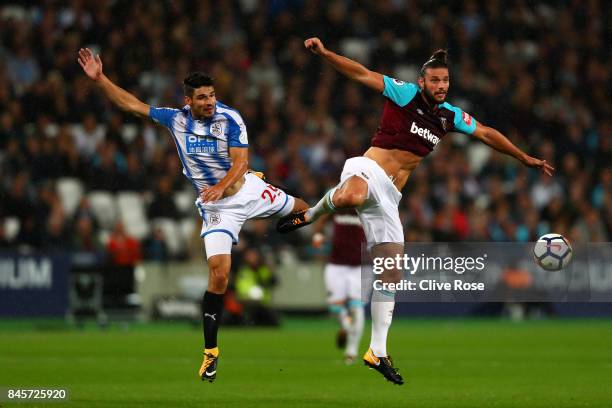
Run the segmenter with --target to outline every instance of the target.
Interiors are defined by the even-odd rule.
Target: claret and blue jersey
[[[388,98],[384,106],[380,125],[372,140],[372,146],[388,149],[397,149],[409,151],[422,157],[430,153],[444,136],[449,132],[454,131],[472,135],[476,128],[476,120],[464,111],[446,102],[438,105],[432,110],[422,97],[417,97],[421,91],[417,85],[384,76],[384,90],[383,95]]]
[[[149,115],[153,120],[169,129],[175,142],[185,175],[192,183],[198,192],[204,188],[215,185],[226,175],[232,164],[229,149],[233,147],[248,147],[248,139],[246,127],[240,114],[235,110],[217,101],[214,116],[204,119],[195,119],[192,115],[189,106],[179,109],[150,107]]]

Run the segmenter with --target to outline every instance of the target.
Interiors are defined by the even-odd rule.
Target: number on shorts
[[[269,198],[272,205],[277,195],[278,196],[279,194],[279,189],[269,184],[267,184],[266,189],[262,192],[261,197],[263,199]]]

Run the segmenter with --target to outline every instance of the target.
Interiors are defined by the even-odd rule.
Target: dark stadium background
[[[612,47],[612,9],[606,1],[462,1],[440,2],[397,0],[359,1],[242,0],[232,1],[45,1],[2,2],[0,9],[0,245],[3,261],[48,258],[62,275],[44,295],[34,289],[8,290],[5,272],[0,307],[1,327],[16,336],[39,336],[29,322],[5,318],[50,316],[64,318],[69,302],[91,302],[127,310],[128,320],[159,317],[160,310],[140,313],[138,297],[123,298],[153,276],[152,290],[179,285],[187,293],[194,273],[204,280],[206,269],[192,187],[183,175],[173,142],[165,129],[125,114],[111,105],[85,76],[76,60],[79,47],[88,46],[101,55],[106,75],[145,102],[158,106],[182,106],[182,78],[191,70],[204,70],[216,78],[217,99],[241,111],[249,132],[251,168],[265,173],[268,180],[296,193],[312,204],[337,181],[345,159],[364,153],[378,124],[383,97],[342,77],[303,47],[304,38],[319,36],[330,49],[354,58],[373,70],[408,81],[415,81],[418,69],[436,47],[450,50],[451,80],[449,100],[485,124],[497,128],[528,153],[553,163],[557,170],[553,178],[544,177],[460,134],[450,134],[411,176],[399,208],[407,241],[460,241],[529,242],[546,232],[562,233],[574,243],[607,242],[612,236]],[[250,221],[233,256],[233,275],[243,266],[245,251],[256,248],[282,285],[299,281],[293,265],[308,265],[310,275],[320,267],[323,253],[312,248],[308,231],[280,237],[271,221]],[[553,342],[565,328],[583,342],[605,337],[604,324],[584,329],[581,322],[563,323],[542,338]],[[421,316],[471,313],[470,305],[400,305],[399,312]],[[280,309],[323,313],[322,292],[314,302],[290,303],[297,290],[286,287]],[[607,305],[555,305],[564,314],[611,314]],[[123,227],[133,239],[119,258],[108,247]],[[503,321],[478,328],[484,337],[496,331],[516,335]],[[427,321],[418,346],[424,348],[437,331]],[[289,333],[319,326],[289,319]],[[181,302],[172,305],[178,317],[194,311]],[[35,374],[15,368],[14,374],[25,382]],[[103,293],[98,293],[94,276],[107,280]],[[459,323],[454,327],[467,332],[477,323]],[[11,363],[22,351],[11,353],[0,356]],[[192,346],[197,350],[198,330],[191,330]],[[333,329],[329,323],[321,323],[332,339]],[[240,342],[228,334],[228,342],[239,348]],[[541,326],[524,326],[524,334]],[[134,265],[139,283],[132,282]],[[124,314],[110,315],[123,322]],[[476,405],[492,401],[475,399]]]

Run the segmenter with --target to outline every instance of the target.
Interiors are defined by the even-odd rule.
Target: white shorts
[[[400,220],[398,207],[402,196],[386,173],[374,160],[362,156],[348,159],[345,163],[341,176],[341,184],[352,176],[358,176],[368,183],[368,197],[364,204],[356,209],[360,218],[366,237],[368,248],[380,243],[404,243],[403,227]]]
[[[245,177],[245,183],[237,193],[231,196],[223,198],[213,203],[204,203],[198,198],[195,203],[203,220],[200,237],[204,238],[207,258],[214,255],[231,253],[231,244],[237,244],[240,230],[247,220],[255,218],[280,217],[288,215],[293,210],[295,198],[288,195],[282,190],[267,183],[253,174],[247,173]],[[226,238],[218,239],[220,233],[226,235],[232,240]]]
[[[348,300],[361,300],[361,266],[353,266],[333,264],[327,264],[324,273],[325,284],[328,295],[328,303],[337,303],[344,302]]]

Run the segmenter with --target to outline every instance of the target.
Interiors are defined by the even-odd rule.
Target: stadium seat
[[[182,215],[186,215],[190,214],[190,211],[194,212],[195,208],[194,203],[196,199],[195,194],[192,190],[186,190],[175,193],[173,198],[176,206]]]
[[[110,239],[111,233],[110,231],[106,230],[100,230],[98,233],[98,239],[100,243],[106,247]]]
[[[341,41],[340,46],[340,52],[350,58],[356,59],[362,63],[367,65],[370,60],[370,47],[367,40],[365,40],[358,38],[348,38]]]
[[[138,135],[138,126],[134,124],[124,124],[121,129],[121,136],[124,142],[127,143],[131,143]]]
[[[178,285],[180,293],[182,297],[194,300],[200,300],[208,285],[207,279],[208,278],[200,275],[191,275],[187,276],[183,276],[178,279]]]
[[[4,226],[5,230],[6,238],[9,241],[13,241],[19,233],[20,229],[20,223],[19,218],[15,217],[8,217],[4,220],[5,224]]]
[[[88,195],[92,210],[101,228],[109,230],[113,228],[117,218],[117,207],[115,198],[113,194],[107,191],[91,191]]]
[[[169,218],[157,218],[153,220],[153,227],[161,230],[165,238],[166,245],[171,256],[177,256],[183,254],[185,251],[185,241],[181,232],[181,230],[177,222]]]
[[[84,189],[81,181],[75,178],[59,178],[56,183],[56,189],[67,217],[71,217],[75,212],[83,194]]]
[[[184,242],[188,242],[189,240],[193,239],[195,230],[200,231],[201,223],[202,222],[198,223],[196,218],[191,217],[180,220],[180,231],[182,235]]]
[[[416,65],[412,64],[398,64],[395,68],[394,73],[395,77],[400,78],[405,81],[412,82],[416,82],[418,78],[417,74],[420,67]]]
[[[125,227],[127,233],[137,239],[142,240],[150,233],[150,227],[149,222],[146,216],[144,199],[141,194],[133,192],[121,192],[117,194],[117,201],[119,216]]]

